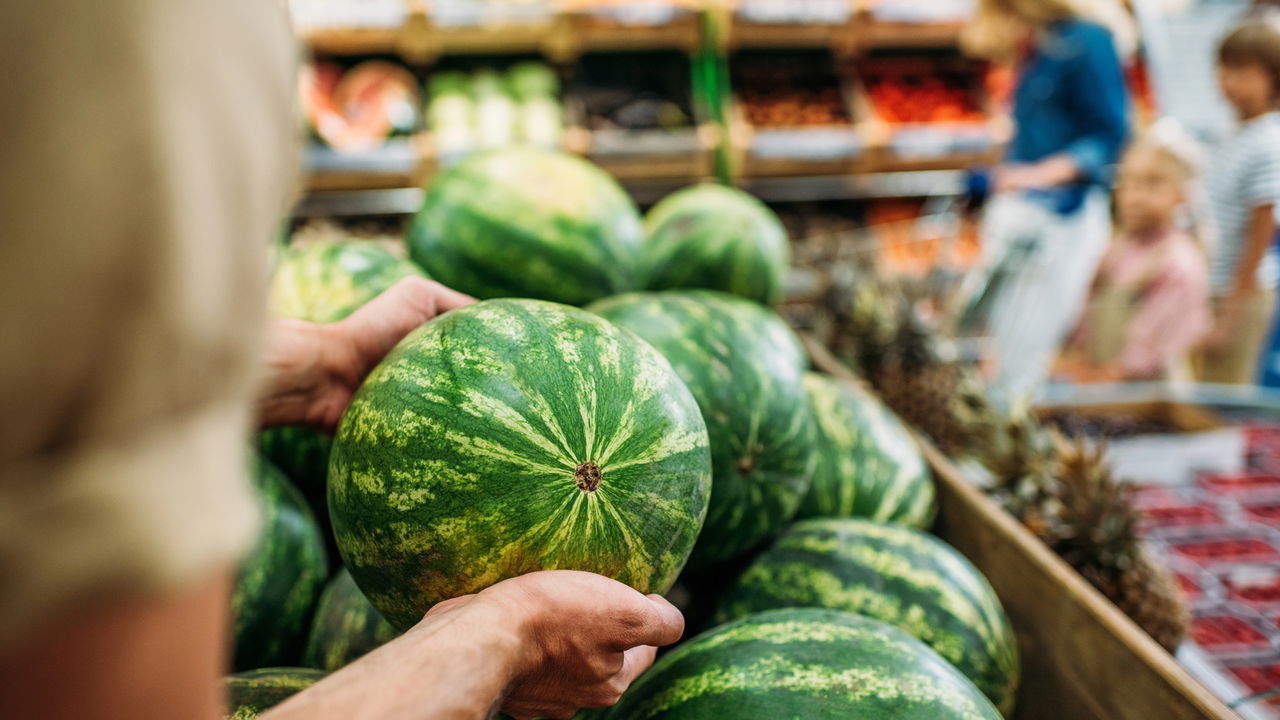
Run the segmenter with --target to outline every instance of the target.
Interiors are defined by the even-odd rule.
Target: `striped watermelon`
[[[608,299],[590,308],[605,318],[643,337],[667,357],[698,400],[710,434],[715,480],[706,526],[690,564],[696,570],[736,557],[780,530],[794,515],[808,487],[814,459],[814,429],[802,382],[804,356],[792,332],[776,314],[754,303],[716,292],[691,291],[629,295]]]
[[[269,305],[272,316],[325,324],[340,321],[406,277],[423,275],[422,271],[410,261],[400,258],[386,245],[372,241],[344,240],[315,242],[291,246],[279,253],[270,286]],[[309,494],[322,494],[327,468],[331,439],[307,428],[290,427],[269,429],[259,435],[261,451]]]
[[[935,490],[931,473],[914,439],[904,424],[871,393],[860,387],[811,373],[803,379],[816,420],[817,436],[817,460],[812,483],[797,517],[860,517],[921,527],[930,525],[935,514]]]
[[[719,620],[738,618],[763,610],[787,607],[822,607],[865,615],[898,627],[925,642],[968,677],[1005,713],[1011,711],[1019,678],[1018,652],[1015,637],[998,599],[985,578],[963,556],[937,538],[904,526],[850,519],[806,520],[793,526],[759,557],[722,599]]]
[[[605,715],[608,720],[1000,720],[1000,714],[970,682],[925,645],[896,628],[868,618],[831,610],[794,608],[761,613],[720,626],[680,646],[662,658],[628,690],[619,703]]]
[[[251,720],[325,677],[325,672],[308,668],[281,667],[253,670],[228,676],[223,682],[227,699],[227,709],[224,720]]]
[[[355,584],[349,572],[344,568],[336,572],[320,597],[302,660],[303,665],[330,671],[337,670],[396,637],[398,633],[371,604]]]
[[[770,305],[781,301],[786,273],[790,264],[790,248],[786,229],[773,211],[752,196],[740,190],[722,185],[706,184],[685,189],[666,198],[652,209],[646,217],[647,239],[643,255],[643,272],[650,290],[689,289],[719,290]]]
[[[373,604],[396,626],[406,628],[440,600],[481,590],[502,579],[541,569],[578,569],[612,577],[645,592],[666,592],[683,566],[703,523],[712,474],[706,429],[693,398],[666,361],[647,344],[595,316],[573,308],[532,300],[495,300],[454,311],[411,333],[371,374],[342,419],[330,461],[329,504],[338,546],[351,574]]]
[[[644,238],[643,224],[634,203],[612,178],[582,159],[529,147],[477,154],[443,173],[428,190],[424,204],[413,220],[408,234],[412,257],[434,277],[449,286],[479,298],[526,297],[578,305],[637,288],[639,252]]]
[[[241,567],[232,599],[234,623],[234,668],[242,670],[289,664],[298,660],[315,605],[327,576],[327,562],[323,538],[314,517],[303,496],[278,469],[265,460],[258,460],[253,476],[263,513],[263,530],[257,545]]]

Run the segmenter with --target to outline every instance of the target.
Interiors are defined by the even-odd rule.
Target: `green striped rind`
[[[782,528],[794,515],[808,487],[814,460],[814,428],[802,383],[803,354],[792,332],[776,314],[754,303],[717,292],[687,291],[627,295],[605,300],[590,308],[605,318],[642,336],[667,357],[698,400],[710,434],[715,480],[706,526],[690,563],[692,569],[703,568],[740,555]]]
[[[385,245],[371,241],[344,240],[312,242],[288,247],[279,254],[272,278],[269,295],[269,308],[272,315],[318,323],[332,323],[343,319],[404,278],[424,275],[421,269],[408,260],[399,257]]]
[[[637,337],[579,309],[531,300],[496,300],[453,311],[412,333],[373,371],[342,419],[331,457],[329,503],[338,546],[357,584],[391,623],[405,629],[438,601],[480,590],[503,579],[541,569],[577,569],[610,576],[645,592],[666,592],[683,566],[704,520],[712,473],[707,434],[695,401],[665,359]],[[578,489],[574,473],[587,461],[598,464],[603,478],[595,491]]]
[[[406,277],[423,276],[423,272],[410,261],[399,257],[383,244],[370,241],[345,240],[341,241],[322,241],[290,246],[278,252],[270,288],[269,305],[272,316],[318,323],[330,323],[340,321]],[[283,427],[264,431],[259,438],[261,451],[310,495],[322,493],[327,469],[331,439],[309,429],[300,427]]]
[[[862,388],[810,372],[803,379],[816,420],[817,436],[816,464],[812,483],[797,517],[859,517],[920,527],[930,526],[936,511],[935,488],[931,473],[914,439],[903,423],[874,396]]]
[[[865,615],[896,626],[925,642],[972,680],[1006,714],[1012,709],[1020,673],[1016,640],[999,600],[985,578],[960,554],[937,538],[904,526],[849,519],[807,520],[794,525],[757,559],[722,599],[719,620],[738,618],[767,609],[789,607],[822,607]]]
[[[612,178],[583,160],[559,153],[523,148],[477,154],[443,173],[427,191],[425,202],[408,229],[412,257],[434,277],[449,286],[479,298],[528,297],[578,305],[638,287],[639,253],[644,237],[643,225],[634,203]]]
[[[753,615],[718,627],[676,648],[640,678],[607,715],[608,720],[706,720],[725,718],[736,720],[824,719],[891,720],[999,720],[999,713],[971,683],[926,646],[895,628],[873,620],[841,612],[816,609],[787,609]]]
[[[297,426],[285,426],[267,429],[258,434],[259,448],[262,454],[274,463],[305,490],[308,497],[322,497],[332,439],[307,427]],[[317,506],[319,512],[323,506]]]
[[[281,667],[253,670],[228,676],[223,682],[228,705],[224,720],[251,720],[325,677],[325,672],[308,668]]]
[[[751,195],[731,187],[709,184],[687,188],[668,197],[654,207],[646,217],[647,239],[643,255],[643,271],[649,290],[690,289],[718,290],[770,305],[781,301],[786,273],[790,263],[790,249],[786,229],[773,211]]]
[[[303,665],[329,671],[337,670],[396,637],[398,633],[371,604],[355,584],[349,572],[344,568],[337,572],[326,587],[320,598],[302,659]]]
[[[291,664],[298,660],[315,605],[328,573],[323,538],[313,515],[301,493],[270,462],[259,460],[253,474],[263,513],[262,535],[254,549],[241,567],[232,599],[234,622],[234,668],[240,670]]]

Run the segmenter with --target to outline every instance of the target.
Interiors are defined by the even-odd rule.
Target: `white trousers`
[[[1107,193],[1094,189],[1078,211],[1066,217],[1017,193],[999,195],[987,207],[983,230],[983,261],[990,270],[1004,264],[1005,281],[995,290],[990,316],[991,358],[995,371],[991,388],[997,398],[1007,403],[1037,393],[1047,381],[1053,362],[1061,346],[1077,324],[1087,301],[1094,276],[1113,234]]]

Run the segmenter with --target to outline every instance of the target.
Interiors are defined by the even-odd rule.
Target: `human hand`
[[[1214,319],[1213,326],[1203,343],[1203,350],[1210,355],[1221,353],[1229,349],[1241,330],[1243,306],[1242,293],[1236,292],[1222,299],[1214,312]]]
[[[267,346],[268,382],[260,401],[259,414],[262,426],[301,424],[326,432],[332,432],[365,377],[405,335],[436,316],[474,302],[472,298],[432,281],[417,277],[404,279],[339,323],[321,325],[291,320],[278,320],[271,326]]]
[[[1066,185],[1078,179],[1080,172],[1074,160],[1068,156],[1054,156],[1034,164],[1022,165],[1007,165],[996,169],[993,174],[994,186],[997,192],[1015,192],[1048,189]]]
[[[475,595],[461,597],[438,604],[427,615],[423,623],[435,622],[447,615],[503,618],[516,623],[524,651],[501,709],[518,720],[533,718],[571,718],[579,709],[608,707],[616,703],[629,684],[653,663],[657,647],[678,642],[684,630],[684,618],[669,602],[657,595],[646,596],[618,582],[590,573],[571,571],[542,571],[501,582]]]

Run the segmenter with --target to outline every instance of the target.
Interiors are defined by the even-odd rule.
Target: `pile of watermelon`
[[[367,378],[331,439],[298,428],[270,433],[261,445],[285,471],[259,466],[269,531],[244,569],[237,599],[236,670],[258,672],[228,682],[246,689],[239,718],[390,641],[440,602],[537,569],[575,569],[601,573],[649,594],[681,589],[691,629],[706,630],[668,653],[610,710],[591,715],[614,720],[665,718],[885,717],[938,720],[994,720],[1012,710],[1020,676],[1016,640],[993,588],[966,559],[927,531],[937,510],[932,476],[910,432],[865,389],[810,372],[803,345],[775,311],[788,263],[786,234],[769,208],[733,189],[707,186],[682,191],[656,207],[646,222],[619,186],[584,161],[540,150],[520,149],[476,155],[438,178],[399,251],[349,241],[284,250],[272,294],[276,314],[318,322],[337,322],[402,277],[422,273],[483,299],[411,332]]]

